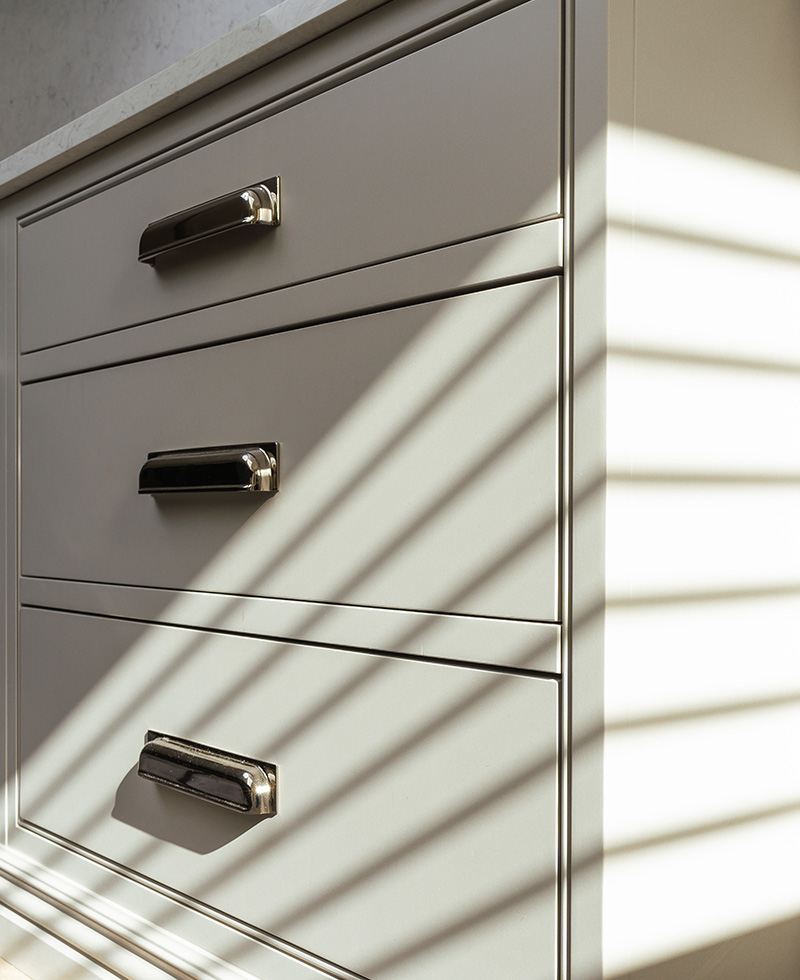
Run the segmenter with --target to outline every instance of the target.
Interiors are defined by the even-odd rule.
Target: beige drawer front
[[[557,820],[556,744],[557,683],[543,679],[40,610],[22,610],[20,741],[22,819],[372,980],[542,980],[555,976]],[[278,765],[278,813],[269,819],[243,816],[137,777],[137,758],[149,728]]]
[[[559,3],[555,0],[536,0],[411,54],[157,168],[21,228],[19,235],[21,350],[34,350],[373,262],[488,233],[560,211]],[[276,175],[281,177],[283,194],[281,227],[238,230],[180,250],[151,267],[137,261],[139,237],[147,224]]]
[[[559,29],[557,0],[536,0],[411,54],[247,128],[20,229],[21,349],[33,350],[357,266],[510,227],[559,210]],[[137,261],[139,237],[148,223],[277,175],[284,189],[281,227],[235,231],[165,257],[153,269]]]
[[[24,386],[22,397],[22,571],[23,575],[489,616],[550,621],[557,619],[558,281],[545,279]],[[278,494],[138,494],[138,472],[150,452],[253,443],[280,443],[281,482]]]

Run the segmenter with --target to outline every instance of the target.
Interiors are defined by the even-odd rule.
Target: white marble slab
[[[385,0],[284,0],[263,14],[232,32],[144,81],[0,162],[0,199],[5,197],[200,97],[334,29],[381,4]]]

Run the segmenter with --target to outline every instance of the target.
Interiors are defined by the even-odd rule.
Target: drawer
[[[557,782],[556,769],[557,683],[539,678],[42,610],[23,609],[20,698],[21,819],[260,930],[373,980],[505,980],[554,978],[556,957]],[[149,728],[277,765],[277,815],[259,818],[231,811],[137,777],[137,759]]]
[[[23,575],[291,599],[549,621],[557,619],[558,539],[558,281],[554,279],[519,284],[23,386],[21,413],[21,567]],[[150,452],[248,444],[280,443],[280,488],[276,494],[138,494],[138,473]]]
[[[23,353],[336,272],[508,228],[560,211],[560,41],[558,0],[535,0],[412,53],[224,137],[19,228],[20,343]],[[279,227],[238,229],[164,256],[152,267],[137,261],[140,234],[149,223],[274,176],[282,178],[282,220]]]

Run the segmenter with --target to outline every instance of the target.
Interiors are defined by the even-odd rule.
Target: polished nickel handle
[[[225,752],[215,748],[161,733],[148,731],[139,759],[138,776],[244,814],[274,816],[277,812],[277,767],[272,764]]]
[[[139,494],[151,494],[187,492],[276,492],[279,485],[279,445],[275,443],[262,443],[255,445],[221,447],[150,453],[139,474]]]
[[[241,226],[259,225],[276,226],[280,223],[280,178],[276,176],[256,185],[241,189],[183,211],[170,215],[148,225],[140,238],[138,260],[153,265],[157,257],[169,251]]]

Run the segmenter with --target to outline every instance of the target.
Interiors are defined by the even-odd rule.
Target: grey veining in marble
[[[380,5],[385,0],[282,0],[249,22],[142,81],[0,162],[0,197],[4,197],[120,138],[186,104],[298,47],[357,16]],[[211,0],[172,0],[188,9],[221,5]],[[269,0],[257,0],[261,9],[269,5]],[[123,5],[119,0],[101,0],[109,4]],[[37,0],[52,8],[60,5]],[[118,43],[124,47],[126,40],[123,36]]]

